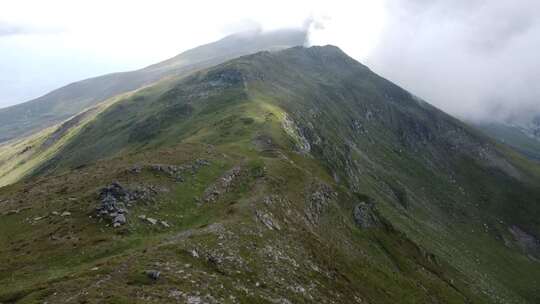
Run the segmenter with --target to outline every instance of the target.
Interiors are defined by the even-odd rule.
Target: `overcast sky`
[[[305,26],[306,20],[314,20],[310,28],[310,44],[335,44],[379,73],[446,111],[462,118],[482,120],[489,119],[504,119],[511,115],[540,112],[540,33],[540,0],[441,0],[275,1],[230,1],[108,0],[79,1],[73,0],[2,0],[0,12],[0,107],[29,100],[70,82],[105,73],[135,69],[172,57],[182,51],[234,32],[260,27],[264,30]]]

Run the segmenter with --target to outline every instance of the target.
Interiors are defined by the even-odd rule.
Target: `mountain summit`
[[[3,149],[3,182],[12,184],[0,189],[1,230],[7,232],[0,239],[0,281],[5,291],[0,291],[0,302],[180,303],[538,303],[540,212],[540,167],[376,74],[334,46],[296,47],[250,54],[186,74],[172,76],[132,92],[118,95],[60,124]]]

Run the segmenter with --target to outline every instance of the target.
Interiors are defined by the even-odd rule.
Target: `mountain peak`
[[[275,51],[297,46],[303,46],[307,40],[307,31],[300,29],[281,29],[283,30],[268,31],[254,30],[235,33],[227,36],[217,41],[191,49],[160,63],[147,67],[147,69],[153,69],[166,67],[168,68],[180,65],[187,61],[194,62],[206,61],[213,57],[221,57],[234,58],[234,55],[238,56],[250,54],[262,51]]]
[[[342,79],[354,74],[358,76],[374,75],[368,68],[349,56],[338,47],[331,45],[323,46],[296,46],[276,51],[263,51],[249,55],[243,56],[212,68],[209,70],[229,69],[234,66],[238,73],[241,73],[245,79],[270,81],[271,82],[281,83],[285,78],[293,82],[295,77],[299,78],[310,77],[320,77],[324,78],[330,75],[334,75],[333,79]]]
[[[286,51],[293,52],[301,52],[307,55],[316,56],[322,56],[320,55],[329,56],[335,56],[352,58],[337,46],[328,44],[326,45],[301,46],[295,46],[288,49],[281,51],[288,52]]]

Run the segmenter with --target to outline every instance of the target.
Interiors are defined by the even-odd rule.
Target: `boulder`
[[[161,274],[160,271],[154,270],[148,270],[145,272],[148,277],[153,280],[156,281],[159,279]]]

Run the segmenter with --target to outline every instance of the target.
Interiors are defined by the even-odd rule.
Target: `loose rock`
[[[271,213],[266,213],[262,211],[257,210],[256,212],[256,216],[258,220],[262,222],[268,229],[273,230],[281,230],[281,228],[279,224],[274,220]]]
[[[157,281],[160,277],[161,274],[160,271],[154,270],[147,270],[146,273],[147,276],[151,279],[155,281]]]
[[[146,218],[146,221],[153,225],[155,225],[158,221],[156,219],[150,218]]]

